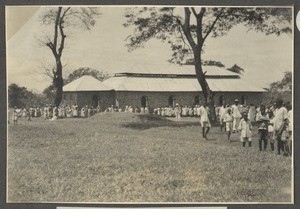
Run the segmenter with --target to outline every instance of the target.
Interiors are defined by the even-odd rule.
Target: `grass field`
[[[291,158],[276,155],[269,151],[259,153],[256,135],[252,148],[242,147],[237,134],[233,135],[234,142],[228,143],[225,135],[220,132],[218,127],[213,127],[208,136],[209,141],[202,141],[201,130],[197,119],[191,118],[178,122],[154,116],[125,113],[100,113],[90,118],[84,119],[64,119],[53,121],[45,121],[41,118],[25,124],[21,119],[19,126],[9,125],[8,152],[8,202],[15,202],[183,202],[291,202]]]

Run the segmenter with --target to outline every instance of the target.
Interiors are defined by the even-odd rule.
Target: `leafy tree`
[[[243,74],[244,73],[244,69],[235,64],[235,66],[234,64],[231,68],[227,68],[227,70],[238,74]]]
[[[53,84],[56,90],[55,101],[55,105],[58,107],[62,99],[63,75],[63,69],[62,60],[61,60],[65,46],[65,42],[67,37],[67,33],[71,31],[72,28],[80,28],[90,30],[95,23],[95,18],[100,14],[96,8],[92,7],[82,8],[84,7],[59,7],[57,8],[51,8],[44,12],[41,16],[41,22],[45,25],[53,25],[53,36],[47,37],[42,41],[43,45],[47,46],[51,51],[54,57],[55,61],[55,67],[52,71],[53,75]]]
[[[85,75],[89,75],[101,81],[102,81],[110,77],[111,76],[107,73],[103,71],[100,71],[95,69],[87,68],[79,68],[68,75],[66,79],[64,81],[65,84],[67,84]]]
[[[34,106],[41,106],[44,104],[45,100],[45,99],[42,95],[34,93],[31,91],[27,90],[27,88],[25,87],[21,87],[16,84],[13,83],[9,85],[8,90],[8,99],[9,107],[14,107],[16,106],[20,108]]]
[[[292,72],[288,71],[284,73],[284,76],[282,80],[280,81],[274,82],[270,84],[270,86],[269,91],[274,92],[291,91],[292,91]]]
[[[182,8],[168,7],[146,7],[138,8],[128,9],[125,15],[127,19],[124,27],[134,27],[134,32],[127,37],[129,42],[127,46],[129,50],[134,50],[145,45],[150,39],[155,38],[168,43],[173,51],[171,61],[176,63],[180,62],[184,62],[185,58],[191,56],[194,61],[196,75],[203,92],[205,100],[211,107],[214,105],[213,94],[207,82],[202,69],[202,59],[203,47],[208,37],[216,38],[225,35],[236,25],[242,24],[250,30],[260,31],[267,35],[272,34],[280,35],[282,33],[291,32],[290,24],[292,19],[292,10],[285,8],[243,8],[201,7],[186,7]],[[279,27],[279,25],[287,25],[289,22],[288,27]]]
[[[269,88],[265,89],[267,90],[267,92],[264,99],[267,103],[272,104],[279,98],[283,99],[284,102],[292,102],[292,72],[285,72],[283,77],[282,80],[275,82],[271,83]]]
[[[56,93],[56,89],[53,83],[51,84],[43,90],[43,94],[46,99],[46,103],[49,104],[49,103],[52,104],[55,99]]]

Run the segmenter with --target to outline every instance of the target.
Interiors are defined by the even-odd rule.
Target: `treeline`
[[[16,107],[14,106],[21,107],[40,106],[51,103],[51,102],[47,97],[46,95],[32,92],[33,91],[29,91],[26,87],[22,87],[14,83],[13,83],[9,85],[8,90],[8,103],[9,107]]]

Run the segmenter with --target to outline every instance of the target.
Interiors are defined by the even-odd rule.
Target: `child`
[[[239,131],[241,131],[241,142],[243,143],[243,147],[245,147],[246,143],[247,141],[250,148],[251,147],[251,143],[252,141],[251,137],[252,133],[251,131],[252,127],[250,120],[248,119],[248,115],[245,111],[245,113],[243,113],[243,117],[240,122],[238,128]]]
[[[230,137],[233,130],[233,121],[234,119],[232,114],[231,113],[231,109],[229,108],[228,107],[227,112],[224,116],[223,122],[224,120],[225,124],[225,131],[228,137],[228,141],[231,142],[231,141]]]

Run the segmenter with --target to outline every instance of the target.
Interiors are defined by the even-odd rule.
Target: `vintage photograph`
[[[274,7],[268,6],[249,7],[197,6],[58,6],[6,6],[6,48],[8,107],[7,168],[7,203],[185,203],[294,204],[293,90],[294,76],[293,55],[294,33],[293,6]]]

